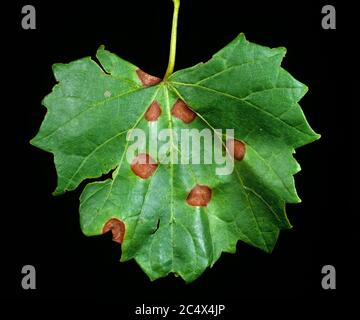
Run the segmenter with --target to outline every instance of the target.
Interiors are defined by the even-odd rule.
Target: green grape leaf
[[[89,236],[111,231],[114,240],[122,244],[122,261],[134,259],[152,280],[174,273],[188,282],[195,280],[208,266],[212,266],[223,252],[234,253],[239,239],[269,253],[273,250],[280,230],[291,227],[285,212],[285,203],[296,203],[300,201],[295,189],[293,175],[301,169],[293,157],[294,149],[320,138],[309,126],[298,103],[308,89],[280,66],[285,53],[285,48],[269,48],[248,42],[241,33],[237,38],[213,56],[209,61],[174,73],[166,80],[161,80],[148,74],[101,47],[97,52],[98,63],[88,57],[66,64],[54,64],[53,70],[58,83],[43,102],[48,111],[37,135],[30,143],[53,154],[58,176],[58,182],[55,194],[73,190],[85,179],[95,178],[99,180],[87,184],[80,198],[80,218],[82,231]],[[186,147],[181,133],[190,129],[194,132],[211,132],[214,146],[218,140],[222,155],[234,166],[230,174],[219,174],[219,163],[215,161],[215,154],[210,154],[208,163],[193,163],[190,159],[197,156],[202,160],[209,152],[202,143],[198,149],[193,149],[194,139]],[[225,129],[233,129],[233,136],[225,136]],[[140,131],[144,133],[145,141],[134,134]],[[111,172],[111,178],[100,177]],[[162,136],[153,132],[168,132]]]

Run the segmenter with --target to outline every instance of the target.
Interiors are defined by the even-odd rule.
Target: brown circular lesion
[[[212,195],[212,189],[205,185],[201,185],[197,184],[190,192],[186,200],[187,203],[192,206],[207,206],[211,199]]]
[[[147,87],[148,86],[152,86],[157,84],[161,82],[161,79],[155,76],[153,76],[147,73],[140,69],[137,69],[136,71],[137,75],[141,82],[143,86]]]
[[[177,118],[181,120],[185,123],[188,124],[192,122],[196,117],[196,113],[190,109],[186,103],[180,99],[178,99],[173,106],[171,112],[172,115]]]
[[[246,148],[245,143],[242,142],[236,139],[228,139],[226,143],[226,147],[229,154],[236,160],[240,161],[244,159],[246,152]]]
[[[131,169],[134,173],[134,174],[143,179],[146,179],[150,177],[156,170],[158,165],[154,159],[149,155],[144,153],[141,153],[132,161],[131,165]]]
[[[159,117],[160,116],[162,111],[159,104],[156,100],[154,100],[146,111],[144,116],[147,121],[156,121]]]
[[[125,235],[125,226],[124,222],[116,218],[111,218],[111,219],[107,221],[103,227],[102,234],[106,233],[110,231],[112,232],[112,240],[120,244],[122,243]]]

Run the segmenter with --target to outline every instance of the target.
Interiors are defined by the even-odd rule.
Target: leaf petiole
[[[178,14],[180,5],[180,0],[173,0],[174,6],[171,36],[170,47],[169,60],[166,72],[164,78],[165,82],[168,78],[173,72],[175,64],[176,51],[177,31]]]

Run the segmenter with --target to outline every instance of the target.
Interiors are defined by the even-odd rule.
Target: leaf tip
[[[59,176],[59,172],[57,172],[58,179],[56,188],[55,189],[52,193],[53,196],[59,196],[67,192],[67,191],[71,191],[75,188],[72,188],[68,185],[64,184],[64,182],[62,180],[60,174]]]
[[[277,48],[279,51],[280,52],[284,55],[282,56],[285,56],[287,52],[287,48],[283,46],[281,46]]]
[[[309,91],[309,87],[306,85],[302,83],[303,90],[302,93],[301,97],[302,97]]]
[[[58,70],[60,69],[63,64],[61,63],[54,63],[54,65],[53,63],[51,67],[53,72],[54,73]]]
[[[64,69],[65,64],[61,63],[54,63],[53,65],[52,63],[51,69],[52,67],[52,71],[56,80],[57,81],[59,82],[61,77],[61,73],[65,70]]]
[[[56,188],[52,193],[53,196],[59,196],[65,193],[65,190],[61,190],[58,188]]]
[[[42,138],[43,137],[39,137],[40,132],[38,132],[30,141],[29,139],[29,144],[34,147],[47,151],[47,149],[45,149],[45,145],[44,147],[41,142]]]
[[[105,50],[106,52],[105,45],[101,44],[103,45],[100,45],[96,52],[96,56],[99,54],[103,53]]]
[[[315,131],[310,128],[311,132],[312,131],[310,135],[311,137],[311,141],[307,142],[309,143],[319,140],[321,138],[321,134],[316,133]]]
[[[244,33],[242,32],[240,32],[236,38],[240,39],[241,38],[245,40],[246,40],[246,37]]]
[[[295,191],[295,193],[292,199],[290,200],[292,201],[286,201],[289,203],[297,204],[302,202],[302,200]],[[286,220],[288,222],[289,222],[287,218]]]

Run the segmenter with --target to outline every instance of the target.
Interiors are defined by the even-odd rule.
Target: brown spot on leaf
[[[122,243],[124,238],[125,232],[125,224],[120,220],[115,218],[111,218],[113,219],[108,220],[105,224],[102,231],[104,233],[106,233],[110,231],[112,232],[112,240],[120,244]]]
[[[180,99],[178,99],[174,105],[171,111],[171,114],[175,117],[181,120],[185,123],[190,123],[195,119],[196,115],[196,113],[191,110],[185,103],[185,102]]]
[[[234,139],[229,139],[226,144],[226,146],[230,155],[233,155],[234,159],[238,160],[242,160],[244,158],[246,151],[245,144],[242,142],[238,140]]]
[[[161,114],[161,110],[160,106],[157,101],[153,101],[147,110],[145,114],[145,119],[148,121],[156,121]]]
[[[144,87],[145,86],[152,86],[157,84],[162,81],[161,80],[160,78],[153,76],[149,74],[148,74],[140,69],[137,69],[136,72]]]
[[[207,186],[203,185],[196,185],[190,192],[186,200],[189,205],[194,206],[207,206],[211,199],[212,194],[212,190]]]
[[[158,165],[148,154],[143,153],[141,154],[140,154],[132,161],[131,166],[132,171],[138,176],[143,179],[147,179],[148,178],[153,174],[156,169]]]

